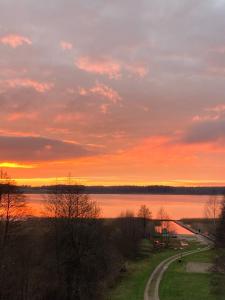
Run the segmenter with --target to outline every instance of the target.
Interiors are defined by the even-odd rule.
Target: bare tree
[[[216,196],[211,196],[210,198],[205,205],[205,209],[204,207],[205,213],[205,217],[211,220],[212,220],[212,224],[213,226],[212,230],[215,235],[216,229],[217,224],[216,224],[220,214],[221,210],[221,200]]]
[[[169,233],[173,232],[174,230],[172,225],[171,224],[170,218],[169,216],[163,207],[161,207],[158,212],[157,217],[157,218],[160,222],[160,229],[162,236],[162,240],[168,245],[170,241],[170,238]],[[165,237],[164,235],[165,233]]]
[[[148,220],[150,220],[152,218],[152,214],[148,207],[146,205],[142,205],[139,210],[138,213],[138,217],[142,219],[143,223],[144,237],[146,236],[146,228]]]
[[[70,219],[95,218],[99,217],[100,210],[95,201],[90,200],[88,195],[84,191],[84,187],[79,185],[75,185],[71,183],[71,185],[61,186],[55,186],[53,193],[48,195],[47,203],[46,207],[47,213],[50,217]]]
[[[84,187],[73,183],[69,177],[67,185],[56,185],[54,188],[53,193],[48,195],[46,207],[51,220],[52,220],[55,244],[55,249],[57,265],[58,282],[65,281],[65,292],[67,300],[76,299],[81,299],[81,291],[80,289],[82,280],[81,277],[82,276],[81,271],[83,264],[83,256],[87,254],[87,248],[88,238],[83,239],[88,233],[85,228],[88,226],[88,220],[93,220],[99,217],[100,211],[95,201],[90,200],[89,196],[85,192]],[[91,232],[89,234],[91,237]]]
[[[158,212],[157,215],[157,219],[160,220],[162,229],[167,229],[168,233],[169,232],[171,227],[170,223],[169,219],[170,221],[170,218],[168,214],[163,207],[161,207]]]
[[[3,196],[6,184],[8,183],[10,179],[7,174],[8,173],[4,172],[1,168],[0,173],[0,202],[1,204],[2,196]]]
[[[24,195],[14,181],[12,180],[5,174],[1,181],[0,214],[1,223],[3,227],[2,234],[2,246],[4,247],[10,233],[10,230],[13,225],[14,224],[22,219],[27,216],[27,212],[28,212],[26,204],[26,200]]]
[[[10,271],[12,274],[12,268],[16,254],[14,249],[18,239],[21,233],[22,221],[26,216],[26,201],[25,197],[19,188],[13,180],[11,180],[7,174],[1,171],[0,174],[1,181],[0,184],[0,255],[1,259],[0,264],[0,299],[4,299],[3,294],[7,291],[5,291],[7,284],[12,278]]]

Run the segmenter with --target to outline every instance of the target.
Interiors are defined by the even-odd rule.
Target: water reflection
[[[102,217],[116,217],[120,215],[121,211],[125,211],[128,209],[136,213],[139,209],[142,204],[148,206],[151,211],[154,219],[156,218],[159,210],[162,206],[166,211],[171,219],[191,218],[195,218],[204,217],[204,211],[205,205],[209,199],[209,196],[183,195],[115,195],[107,194],[101,195],[90,195],[93,200],[97,201],[99,206],[101,207],[101,211]],[[38,216],[42,216],[44,212],[45,208],[44,202],[45,204],[46,195],[36,194],[27,195],[28,203],[31,208],[34,215]]]

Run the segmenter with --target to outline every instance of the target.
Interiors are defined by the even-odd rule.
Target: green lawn
[[[129,262],[127,266],[128,271],[121,277],[118,283],[114,288],[110,290],[109,294],[106,299],[109,300],[143,300],[143,296],[145,287],[149,277],[157,265],[163,260],[175,254],[180,252],[179,250],[167,249],[166,250],[162,250],[156,253],[149,255],[150,250],[147,257],[140,259],[134,262]],[[185,250],[195,249],[197,247],[195,243],[191,243],[193,244]]]
[[[174,262],[168,269],[164,276],[160,286],[160,299],[163,300],[212,300],[220,300],[225,299],[225,295],[220,296],[212,294],[211,289],[211,285],[212,275],[207,273],[203,274],[199,273],[186,273],[186,264],[188,261],[199,262],[212,262],[213,260],[214,253],[211,249],[210,251],[200,253],[188,256],[184,258],[182,263]]]

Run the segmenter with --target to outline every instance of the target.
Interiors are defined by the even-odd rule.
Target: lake
[[[136,213],[142,204],[148,206],[152,213],[153,218],[157,218],[157,213],[162,206],[171,219],[190,218],[199,218],[204,217],[204,207],[211,196],[187,195],[155,195],[123,194],[94,194],[89,197],[97,202],[101,209],[101,217],[116,217],[120,215],[124,211],[128,210]],[[27,194],[27,198],[29,205],[32,209],[32,213],[37,216],[43,215],[44,209],[44,204],[46,200],[46,195],[40,194]]]

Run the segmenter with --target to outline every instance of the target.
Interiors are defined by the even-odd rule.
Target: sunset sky
[[[30,184],[34,185],[54,183],[56,179],[61,180],[70,173],[76,180],[86,184],[141,184],[202,185],[221,185],[225,183],[225,0],[86,0],[0,0],[0,166],[21,184]]]

